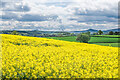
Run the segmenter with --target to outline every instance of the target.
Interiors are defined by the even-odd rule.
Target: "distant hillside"
[[[62,33],[62,36],[69,36],[71,34],[69,32],[59,31],[39,31],[35,30],[33,31],[18,31],[16,32],[20,34],[18,35],[27,36],[40,37],[56,37],[61,36]],[[0,31],[0,34],[10,34],[14,31],[8,30],[2,30],[4,31]]]
[[[95,33],[99,32],[97,31],[99,30],[91,29],[87,29],[89,30],[77,31],[40,31],[36,30],[30,31],[17,31],[18,33],[24,36],[28,36],[41,37],[47,36],[51,37],[49,36],[54,37],[57,35],[61,36],[59,35],[61,34],[67,36],[71,35],[69,34],[71,33],[75,33],[76,36],[79,32],[80,33],[88,32],[88,31],[92,33],[90,34]],[[105,34],[111,31],[116,32],[120,32],[120,28],[116,28],[118,29],[103,30],[102,30],[104,33]],[[14,31],[8,30],[2,30],[1,32],[0,30],[0,34],[10,34]]]
[[[111,31],[116,32],[120,32],[120,28],[115,29],[105,30],[102,32],[110,32]]]
[[[71,31],[71,33],[80,33],[89,32],[87,31],[92,32],[98,32],[98,30],[92,29],[87,29],[89,30],[77,31]]]
[[[71,33],[81,33],[88,32],[88,31],[92,33],[98,32],[100,30],[91,29],[87,29],[89,30],[77,31],[71,31]],[[107,33],[111,31],[116,32],[120,32],[120,28],[118,28],[116,29],[105,30],[101,30],[105,33]]]

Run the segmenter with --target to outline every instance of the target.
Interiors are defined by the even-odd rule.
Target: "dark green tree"
[[[119,35],[119,32],[114,32],[114,35]]]
[[[81,42],[88,43],[88,42],[90,39],[90,35],[86,34],[78,34],[76,40]]]
[[[14,31],[10,34],[14,35],[18,35],[18,32],[16,31]]]
[[[93,33],[93,35],[98,35],[98,33]]]
[[[98,33],[99,35],[103,34],[103,31],[99,30]]]
[[[73,33],[71,33],[70,36],[75,36],[75,34]]]
[[[58,33],[58,37],[62,37],[63,35],[60,33]]]
[[[111,31],[110,30],[109,35],[113,35],[114,33],[115,32]]]
[[[85,33],[89,35],[90,35],[90,31],[89,31],[87,32]]]

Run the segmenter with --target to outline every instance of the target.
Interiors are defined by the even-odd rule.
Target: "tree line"
[[[120,32],[116,32],[110,31],[105,35],[120,35]],[[100,30],[96,33],[93,33],[93,35],[102,35],[104,32]]]

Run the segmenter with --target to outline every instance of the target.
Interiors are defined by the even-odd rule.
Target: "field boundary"
[[[115,37],[103,36],[90,36],[93,37],[100,37],[111,38],[120,38],[120,37]]]
[[[87,42],[90,43],[117,43],[115,42]],[[118,43],[120,43],[119,41]]]

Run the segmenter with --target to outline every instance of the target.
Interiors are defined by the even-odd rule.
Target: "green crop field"
[[[59,40],[69,41],[74,42],[79,42],[77,41],[76,40],[77,37],[75,36],[71,36],[69,37],[46,37],[46,38]]]
[[[95,44],[105,46],[109,46],[116,47],[120,47],[120,43],[93,43]]]
[[[120,43],[120,38],[118,38],[120,35],[119,36],[117,35],[95,35],[93,36],[92,36],[89,42],[91,44],[95,44],[105,46],[119,47],[120,47],[118,44],[119,41]],[[77,37],[75,36],[71,36],[69,37],[46,37],[46,38],[60,40],[68,41],[75,42],[79,42],[77,41],[76,40]]]
[[[116,38],[117,37],[118,38],[119,37],[120,39],[120,35],[94,35],[93,38],[94,36],[99,37],[111,37]]]
[[[88,42],[91,43],[107,43],[105,42],[109,43],[113,43],[120,42],[120,39],[118,38],[113,38],[101,37],[91,37],[90,41]]]

